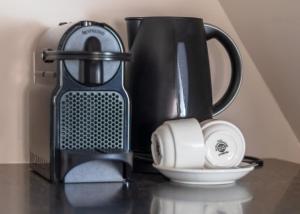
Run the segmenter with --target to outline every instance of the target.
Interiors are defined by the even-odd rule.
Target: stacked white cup
[[[190,169],[213,168],[229,168],[238,166],[241,162],[245,153],[245,141],[242,133],[238,127],[226,121],[220,120],[209,120],[200,124],[196,119],[192,118],[188,119],[172,120],[164,122],[160,127],[158,127],[152,135],[151,142],[152,140],[151,148],[154,164],[161,167],[170,168]]]

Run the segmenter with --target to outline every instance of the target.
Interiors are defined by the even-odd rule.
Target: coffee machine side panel
[[[42,51],[49,48],[57,49],[61,37],[65,32],[68,26],[68,25],[64,26],[60,26],[56,28],[48,30],[42,34],[38,42],[34,53],[33,54],[33,79],[31,87],[30,85],[29,101],[30,135],[30,158],[31,168],[36,172],[49,179],[51,179],[51,150],[50,146],[51,134],[51,110],[53,93],[58,84],[57,73],[57,63],[45,63],[42,59]]]
[[[30,161],[32,169],[36,171],[46,177],[50,179],[50,110],[51,96],[53,88],[51,84],[45,84],[35,83],[30,90],[30,113],[29,111],[30,117]]]
[[[30,139],[30,158],[31,168],[38,173],[45,177],[49,179],[51,174],[50,171],[51,166],[50,165],[51,162],[50,157],[50,142],[51,108],[52,98],[53,92],[56,87],[57,83],[56,71],[55,67],[56,63],[47,64],[41,62],[40,55],[35,52],[34,57],[33,80],[30,88],[29,97]],[[45,64],[43,67],[42,64]]]

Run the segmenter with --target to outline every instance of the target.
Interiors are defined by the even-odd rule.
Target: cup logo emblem
[[[229,151],[227,151],[228,145],[226,142],[221,139],[216,141],[218,142],[217,143],[215,147],[215,150],[219,152],[218,156],[219,154],[219,156],[229,153]]]

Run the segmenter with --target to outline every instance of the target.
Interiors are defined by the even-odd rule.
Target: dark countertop
[[[135,174],[133,178],[133,182],[127,185],[118,183],[94,184],[75,184],[59,185],[51,184],[42,178],[30,171],[28,165],[24,164],[10,164],[0,165],[0,213],[11,214],[28,213],[32,214],[63,213],[128,213],[145,213],[162,214],[177,213],[196,214],[205,213],[209,214],[216,213],[220,214],[277,213],[300,213],[300,165],[288,162],[271,159],[267,159],[262,169],[255,170],[234,185],[214,187],[189,187],[172,184],[159,175],[149,175]]]

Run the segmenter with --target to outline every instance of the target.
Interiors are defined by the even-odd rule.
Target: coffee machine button
[[[90,21],[82,21],[81,24],[84,28],[85,27],[92,26],[92,22]]]

